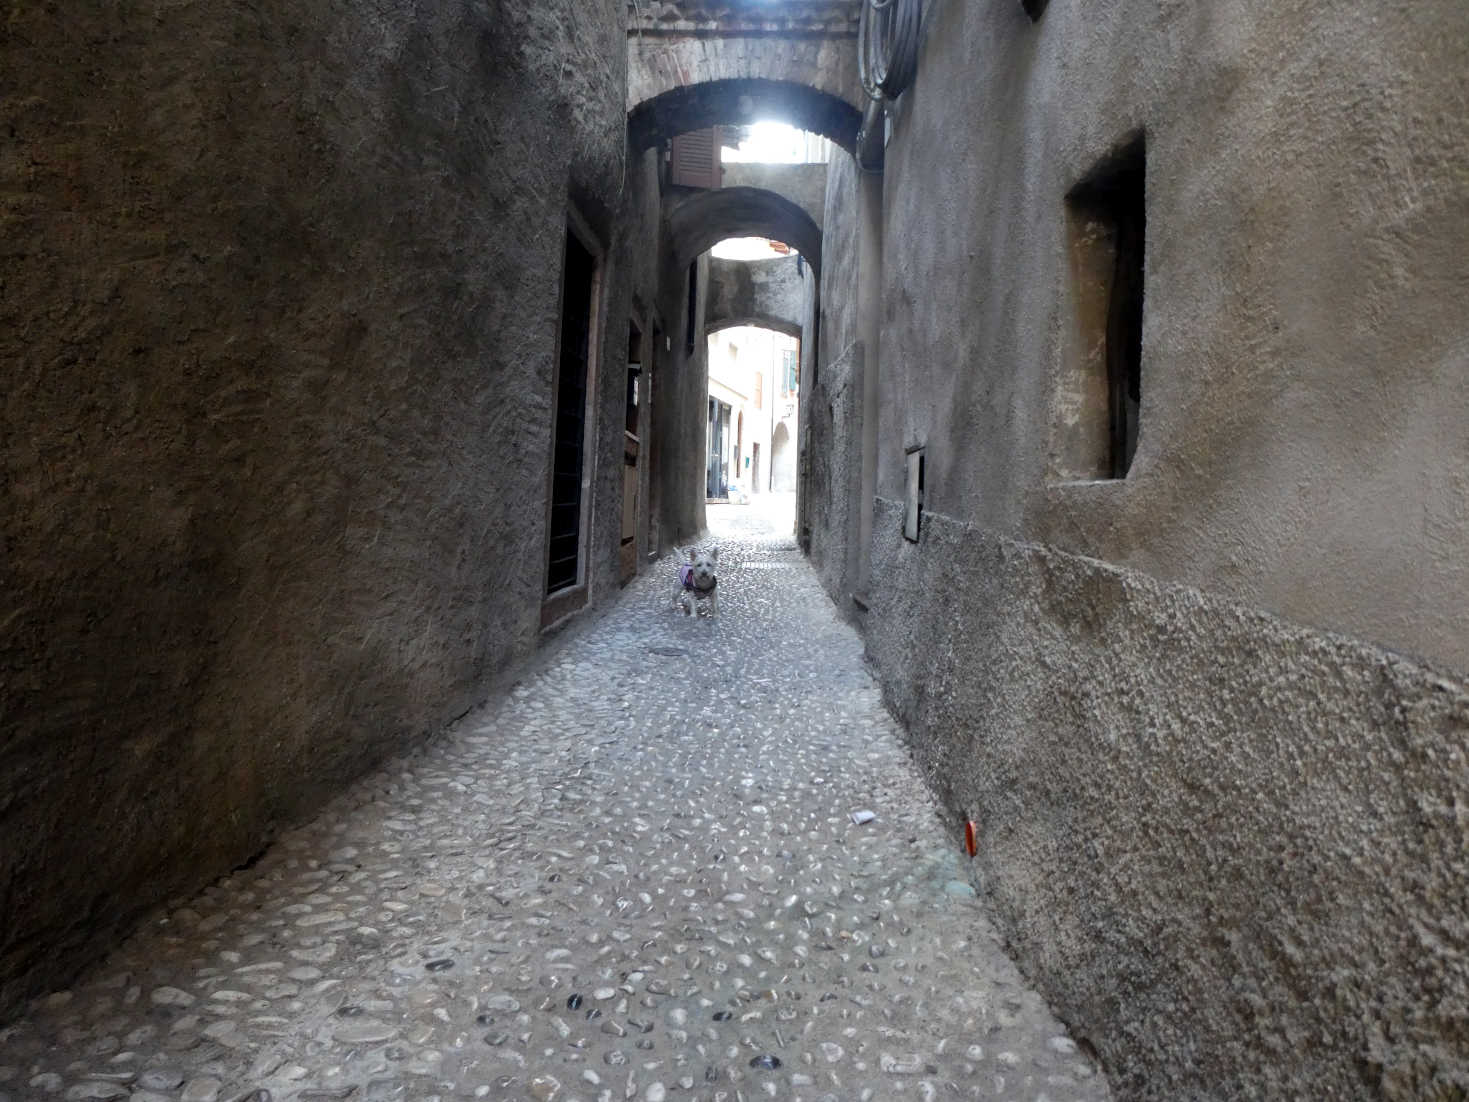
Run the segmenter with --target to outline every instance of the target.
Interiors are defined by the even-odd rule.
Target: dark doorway
[[[641,437],[641,398],[643,367],[643,343],[641,330],[635,321],[630,320],[627,353],[622,514],[620,560],[620,582],[625,585],[637,572],[637,518],[639,505]]]
[[[596,271],[596,259],[568,228],[565,244],[559,362],[557,366],[546,593],[550,594],[577,585],[581,580],[581,542],[589,377],[593,323],[593,301]]]

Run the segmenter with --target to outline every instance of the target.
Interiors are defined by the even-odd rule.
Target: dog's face
[[[717,547],[704,552],[691,547],[687,549],[688,562],[692,565],[692,575],[695,586],[700,589],[709,590],[715,582],[719,551]]]

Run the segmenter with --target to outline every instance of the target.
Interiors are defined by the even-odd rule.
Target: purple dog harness
[[[700,588],[695,582],[693,572],[693,563],[683,563],[679,569],[679,579],[683,589],[701,595],[708,595],[717,587],[717,579],[712,579],[708,589]]]

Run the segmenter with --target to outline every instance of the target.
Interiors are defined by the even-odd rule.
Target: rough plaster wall
[[[1034,26],[1016,4],[975,5],[946,0],[927,5],[918,80],[901,99],[885,161],[888,238],[883,346],[884,388],[879,493],[901,497],[903,443],[930,439],[928,495],[935,510],[1213,591],[1315,626],[1338,630],[1463,670],[1469,667],[1469,432],[1469,266],[1469,149],[1463,123],[1469,92],[1469,6],[1455,0],[1386,7],[1375,0],[1298,4],[1054,0]],[[1135,467],[1123,483],[1057,485],[1048,478],[1056,374],[1076,351],[1068,283],[1064,194],[1116,143],[1146,129],[1148,226],[1141,432]]]
[[[626,416],[626,379],[629,327],[636,303],[652,302],[657,285],[661,202],[656,152],[629,159],[628,175],[612,229],[613,237],[602,271],[607,288],[601,359],[603,370],[599,387],[598,444],[594,494],[592,595],[597,599],[619,588]],[[645,411],[640,409],[641,443],[639,480],[640,510],[647,507],[651,454],[650,424],[644,425]],[[638,525],[639,564],[648,552],[646,513]],[[651,319],[643,312],[645,346],[653,340]],[[666,362],[666,357],[658,357],[655,366]]]
[[[666,323],[672,349],[663,353],[667,367],[660,372],[661,392],[654,405],[655,435],[661,450],[657,475],[663,502],[660,552],[683,544],[705,530],[708,368],[704,321],[709,292],[709,256],[700,256],[694,352],[686,354],[687,264],[680,264],[667,248],[661,256],[660,311]]]
[[[1449,670],[1469,670],[1469,434],[1465,265],[1469,247],[1469,145],[1463,141],[1469,12],[1461,3],[1256,5],[1054,0],[1036,26],[1014,5],[928,4],[918,80],[899,104],[886,157],[880,461],[868,651],[949,810],[982,818],[985,880],[1020,959],[1068,1020],[1098,1045],[1121,1093],[1138,1097],[1465,1097],[1469,926],[1464,808],[1469,805],[1464,687],[1373,645],[1419,653]],[[1112,148],[1142,127],[1148,138],[1148,229],[1141,445],[1126,481],[1059,486],[1050,480],[1057,373],[1079,354],[1068,284],[1065,193]],[[905,445],[927,444],[927,532],[917,548],[899,536]],[[826,313],[856,296],[832,286],[840,228],[828,203]],[[812,493],[812,558],[843,534]],[[830,461],[812,439],[811,477]]]
[[[902,502],[880,499],[875,523],[874,596],[866,643],[929,778],[959,823],[965,813],[979,820],[983,886],[1021,960],[1063,1019],[1097,1046],[1115,1091],[1134,1098],[1462,1098],[1469,1089],[1469,812],[1469,686],[1359,642],[1299,627],[1213,596],[929,513],[917,545],[901,538]]]
[[[0,27],[0,254],[0,357],[7,375],[0,407],[6,631],[0,643],[0,1004],[77,968],[147,906],[246,859],[270,832],[368,764],[469,708],[489,676],[535,645],[543,571],[546,468],[565,200],[571,188],[594,220],[617,206],[624,142],[621,4],[239,3],[90,6],[66,12],[20,4]]]
[[[856,163],[848,154],[836,154],[827,169],[823,245],[828,265],[820,281],[819,363],[815,372],[803,373],[799,439],[806,456],[801,514],[810,530],[809,554],[826,590],[843,610],[849,608],[848,595],[852,590],[850,527],[856,513],[861,464],[862,350],[857,338],[856,299],[857,276]]]
[[[795,256],[753,261],[726,260],[711,256],[707,327],[711,332],[732,325],[757,325],[799,336],[803,320],[804,277],[797,270],[798,262]]]

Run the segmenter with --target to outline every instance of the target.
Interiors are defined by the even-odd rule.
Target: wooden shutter
[[[720,186],[721,168],[721,138],[719,126],[675,136],[672,141],[671,183],[680,186],[703,188],[716,188]]]

